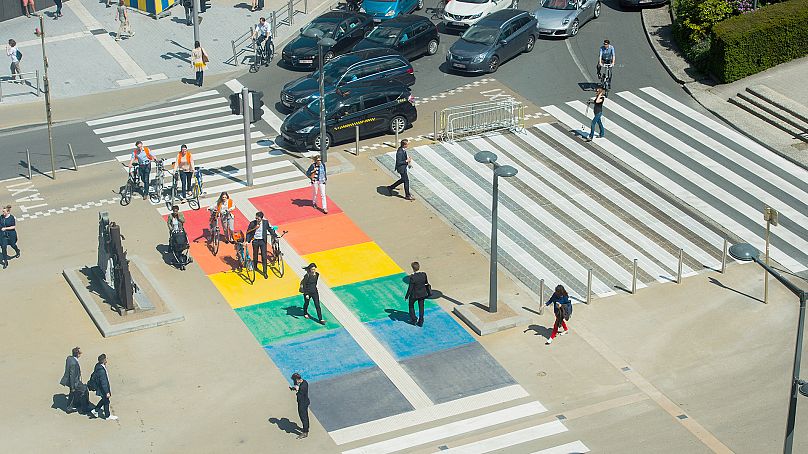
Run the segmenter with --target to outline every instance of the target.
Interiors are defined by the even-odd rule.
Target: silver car
[[[580,26],[589,21],[599,17],[601,10],[601,4],[600,0],[541,0],[539,7],[534,14],[538,21],[537,27],[539,35],[546,36],[554,36],[561,37],[574,36],[578,33]]]

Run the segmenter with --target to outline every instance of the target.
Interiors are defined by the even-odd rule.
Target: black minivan
[[[438,50],[440,38],[436,25],[427,18],[419,15],[401,15],[393,19],[388,20],[379,25],[354,47],[354,51],[365,49],[381,47],[395,50],[401,53],[410,60],[425,55],[434,55]]]
[[[345,91],[339,90],[325,95],[326,110],[326,147],[334,143],[346,142],[355,139],[355,127],[359,126],[360,136],[367,136],[382,133],[402,132],[418,118],[409,87],[398,84],[389,84],[384,87],[356,88]],[[316,99],[303,108],[296,111],[287,117],[281,127],[281,134],[285,142],[296,148],[320,149],[320,135],[319,120],[320,100]]]
[[[354,87],[383,87],[390,83],[395,83],[411,87],[415,82],[415,78],[413,68],[406,58],[394,50],[377,48],[353,52],[337,57],[323,67],[325,93],[327,93],[339,88],[344,91]],[[280,100],[284,107],[294,110],[308,104],[319,96],[319,70],[315,72],[292,81],[286,84],[281,91]]]

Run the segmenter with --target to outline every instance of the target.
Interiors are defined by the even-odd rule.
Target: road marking
[[[232,171],[222,170],[225,165],[217,163],[217,168],[212,170],[213,174],[205,174],[204,179],[205,186],[208,186],[209,182],[226,179],[231,180],[235,177],[246,176],[246,168],[234,168]],[[297,171],[297,175],[302,175],[300,171],[289,160],[281,160],[265,164],[254,166],[252,170],[254,174],[261,172],[279,169],[286,167]]]
[[[590,452],[590,449],[580,441],[574,441],[566,444],[546,449],[532,453],[533,454],[584,454]]]
[[[216,90],[209,90],[200,92],[189,95],[175,100],[177,102],[185,101],[210,96],[219,95],[219,92]]]
[[[548,410],[537,401],[524,404],[500,410],[490,413],[418,431],[413,433],[342,452],[345,454],[387,454],[415,447],[447,438],[465,434],[479,430],[536,415]]]
[[[194,150],[192,149],[243,140],[243,134],[239,135],[235,135],[222,137],[195,142],[186,143],[189,149]],[[170,155],[176,155],[179,149],[178,145],[171,147],[167,147],[151,150],[152,156]],[[132,154],[124,154],[126,155],[121,155],[116,158],[119,162],[128,162],[131,158]],[[258,131],[252,131],[250,137],[255,139],[264,137],[264,134]],[[244,149],[243,144],[240,149]],[[134,150],[134,145],[130,147]]]
[[[170,136],[148,138],[144,145],[150,147],[155,144],[174,143],[180,143],[188,139],[197,138],[202,135],[211,135],[232,132],[244,129],[242,124],[234,124],[215,128],[208,129],[204,131],[192,131]],[[126,143],[126,144],[115,145],[107,148],[113,153],[132,149],[134,148],[132,144]],[[178,145],[175,149],[175,151],[179,149]],[[227,136],[230,137],[237,137],[235,136]]]
[[[179,130],[186,131],[196,127],[213,125],[221,123],[232,122],[239,120],[234,116],[220,116],[206,119],[158,127],[150,129],[133,131],[111,136],[100,137],[102,143],[115,142],[128,139],[138,138],[161,133],[170,132],[174,132]],[[199,135],[215,134],[214,130],[206,129],[198,132]],[[239,121],[238,126],[243,128],[243,125]]]
[[[281,128],[283,121],[270,109],[265,104],[262,108],[263,114],[262,118],[276,133],[280,134]],[[234,92],[240,93],[244,86],[236,78],[225,83],[226,86]]]
[[[584,65],[581,62],[577,55],[573,50],[571,45],[572,39],[564,39],[565,43],[569,53],[571,57],[583,76],[587,83],[591,83],[592,81],[589,74],[586,70]]]
[[[529,396],[528,392],[519,385],[512,385],[494,390],[411,411],[348,427],[329,432],[329,434],[336,444],[340,445],[423,424],[511,401]]]
[[[76,32],[53,36],[50,37],[46,36],[45,41],[46,44],[91,36],[93,36],[91,32],[87,30],[83,30],[85,31]],[[29,40],[17,43],[16,47],[21,48],[33,46],[41,46],[41,41],[40,37],[35,39]]]
[[[568,431],[561,421],[550,422],[504,434],[475,442],[439,451],[440,453],[485,454],[497,450],[506,448]]]
[[[139,121],[94,129],[93,132],[98,135],[102,135],[107,133],[127,130],[141,127],[152,126],[156,124],[167,124],[191,118],[198,118],[210,115],[225,113],[230,111],[229,107],[225,106],[221,106],[199,111],[194,111],[181,114],[175,114],[168,116],[162,116],[158,118]],[[234,116],[232,118],[238,118]]]
[[[85,209],[100,207],[111,204],[118,203],[120,199],[114,198],[116,199],[102,199],[99,201],[94,201],[76,204],[72,206],[68,206],[55,209],[44,210],[31,213],[25,213],[15,218],[19,221],[35,219],[42,217],[47,217],[68,212],[73,212]]]
[[[190,110],[200,107],[209,106],[215,104],[219,104],[223,102],[223,98],[215,98],[184,104],[147,110],[119,115],[92,120],[86,122],[89,126],[93,126],[103,124],[126,120],[151,116],[158,116],[167,113],[185,110]]]

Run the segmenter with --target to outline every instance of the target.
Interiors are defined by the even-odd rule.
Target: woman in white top
[[[6,51],[7,55],[10,59],[11,63],[10,67],[11,73],[11,79],[14,80],[15,78],[15,72],[19,77],[21,81],[22,78],[19,59],[18,56],[18,51],[16,47],[16,41],[10,38],[6,47]]]
[[[213,211],[220,217],[225,237],[225,242],[228,243],[232,242],[232,238],[234,229],[234,217],[233,212],[235,209],[234,203],[227,192],[222,192],[214,205],[208,208]]]
[[[191,53],[191,64],[195,71],[196,77],[196,85],[201,87],[203,83],[203,72],[209,59],[205,51],[201,46],[200,41],[195,41],[194,48]]]

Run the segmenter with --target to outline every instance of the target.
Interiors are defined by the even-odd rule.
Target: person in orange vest
[[[213,204],[210,209],[214,211],[221,219],[222,227],[225,238],[225,242],[229,243],[233,241],[232,237],[234,229],[234,217],[233,212],[235,208],[234,202],[229,196],[229,195],[226,191],[221,193],[214,206]]]
[[[191,180],[194,169],[194,163],[192,155],[187,146],[188,145],[182,144],[173,167],[174,171],[179,171],[181,186],[181,193],[180,197],[181,201],[185,201],[187,192],[191,187]]]
[[[154,158],[148,147],[144,147],[142,141],[138,140],[135,144],[136,146],[129,164],[129,168],[137,161],[137,172],[143,184],[143,191],[142,196],[144,200],[148,197],[150,181],[150,170],[151,162]]]

